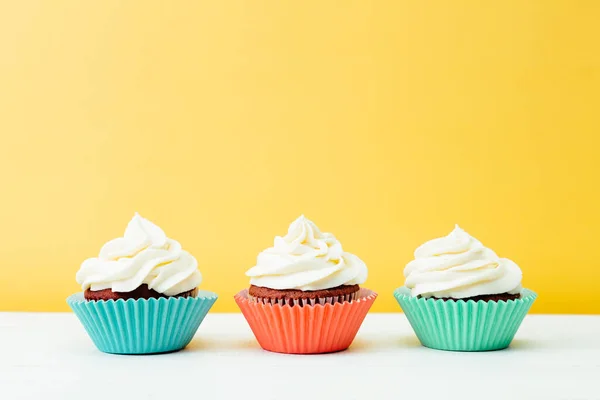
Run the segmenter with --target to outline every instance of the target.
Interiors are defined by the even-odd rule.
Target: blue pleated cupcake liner
[[[138,299],[98,301],[86,301],[82,293],[77,293],[67,298],[67,302],[83,325],[93,342],[99,350],[106,353],[121,354],[147,354],[171,352],[182,349],[189,344],[209,310],[217,299],[217,294],[206,291],[199,291],[196,297],[174,297],[154,299]]]
[[[422,345],[434,349],[456,351],[487,351],[503,349],[509,346],[522,322],[537,296],[533,291],[524,288],[519,299],[504,301],[475,301],[428,299],[411,296],[410,289],[402,287],[395,290],[394,295],[401,307]]]

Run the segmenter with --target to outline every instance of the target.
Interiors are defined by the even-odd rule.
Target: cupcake
[[[415,259],[408,263],[404,269],[405,285],[393,293],[423,346],[441,350],[468,351],[485,351],[502,349],[508,347],[525,316],[537,296],[530,290],[521,288],[522,272],[515,262],[505,258],[501,258],[458,226],[447,236],[431,240],[418,247],[414,254]]]
[[[250,277],[250,288],[243,290],[234,297],[262,348],[266,350],[283,353],[305,354],[324,353],[344,350],[350,346],[377,295],[371,290],[360,288],[367,278],[367,267],[360,258],[343,250],[340,243],[333,234],[321,232],[313,222],[301,216],[290,225],[287,235],[275,238],[274,245],[258,255],[257,264],[245,273]]]
[[[182,349],[191,341],[200,324],[217,298],[217,294],[197,290],[202,278],[195,258],[176,241],[167,237],[160,228],[136,213],[126,228],[124,236],[110,241],[101,248],[99,256],[85,260],[76,275],[76,280],[84,291],[71,296],[66,300],[81,322],[94,343],[103,352],[121,354],[144,354],[169,352]]]

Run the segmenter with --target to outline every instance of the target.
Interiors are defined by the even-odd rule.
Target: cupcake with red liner
[[[274,245],[259,254],[256,265],[245,273],[250,277],[250,287],[237,294],[235,299],[262,348],[266,350],[283,353],[304,354],[326,353],[344,350],[350,346],[377,295],[371,290],[360,288],[367,278],[367,268],[363,261],[353,254],[343,251],[341,244],[332,233],[322,233],[313,222],[302,216],[290,225],[287,235],[275,238]]]
[[[191,341],[200,324],[217,298],[217,294],[197,289],[202,279],[196,259],[176,241],[167,237],[160,228],[136,213],[128,225],[124,236],[107,242],[100,251],[99,256],[85,260],[75,278],[84,291],[70,296],[67,301],[100,351],[109,353],[124,354],[143,354],[169,352],[182,349]]]

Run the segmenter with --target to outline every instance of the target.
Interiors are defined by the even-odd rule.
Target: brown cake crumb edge
[[[477,302],[477,301],[492,302],[505,301],[516,300],[521,298],[521,294],[500,293],[502,294],[499,294],[482,295],[464,298],[445,298],[431,297],[432,299],[446,301],[459,301],[461,300],[466,302],[470,300]]]
[[[289,300],[312,299],[331,297],[340,297],[356,293],[360,290],[359,285],[343,285],[328,289],[312,291],[306,291],[290,289],[279,290],[263,287],[251,285],[248,293],[251,297],[279,300]]]
[[[113,292],[112,289],[106,289],[95,291],[88,289],[84,291],[84,298],[88,301],[117,300],[121,299],[125,300],[132,299],[142,299],[178,297],[194,297],[197,293],[197,289],[193,289],[176,295],[170,296],[160,293],[152,289],[149,289],[147,284],[144,284],[130,292]]]

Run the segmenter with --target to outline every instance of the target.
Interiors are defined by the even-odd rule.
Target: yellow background
[[[558,313],[599,313],[600,165],[600,2],[592,1],[283,1],[24,1],[0,1],[0,256],[0,310],[66,311],[65,297],[79,289],[73,278],[82,260],[96,255],[102,243],[120,235],[135,211],[152,220],[199,259],[204,288],[220,293],[213,311],[237,311],[232,295],[249,284],[244,273],[277,234],[284,234],[289,223],[302,213],[339,238],[345,249],[362,257],[371,269],[367,285],[380,293],[374,311],[399,311],[391,292],[403,283],[402,270],[417,245],[433,237],[446,235],[456,222],[500,255],[514,259],[524,270],[524,285],[540,293],[533,312]]]

